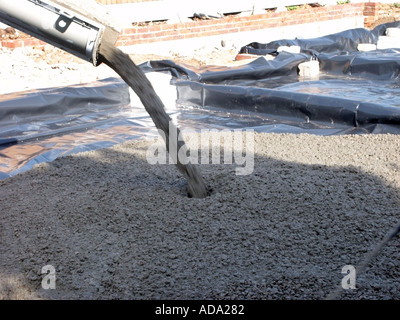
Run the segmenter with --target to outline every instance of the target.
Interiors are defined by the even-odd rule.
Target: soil
[[[235,175],[236,164],[203,164],[201,168],[204,179],[213,190],[210,196],[203,199],[187,198],[185,177],[178,175],[174,165],[150,165],[146,160],[146,152],[156,141],[145,139],[127,142],[106,149],[76,154],[38,165],[31,170],[0,182],[0,299],[324,299],[339,291],[338,299],[400,299],[400,239],[398,235],[385,245],[376,257],[368,262],[364,270],[356,275],[356,289],[338,290],[345,275],[341,272],[347,264],[357,267],[363,264],[370,253],[400,220],[400,137],[388,134],[329,136],[278,134],[255,134],[254,170],[250,175]],[[50,46],[40,49],[0,50],[0,93],[4,93],[89,82],[107,77],[116,77],[116,73],[105,65],[93,66]],[[230,49],[218,48],[212,57],[197,52],[193,57],[145,55],[130,55],[135,63],[167,58],[197,66],[232,62],[235,54]],[[56,288],[46,288],[48,274],[42,268],[49,265],[54,267]],[[195,138],[193,132],[184,137],[190,147]]]
[[[105,64],[95,67],[90,63],[73,56],[61,50],[50,45],[47,45],[43,48],[18,48],[11,50],[4,48],[0,48],[0,94],[22,91],[87,83],[110,77],[119,77],[119,75]],[[152,60],[172,60],[178,63],[182,63],[197,67],[208,65],[225,65],[234,64],[235,57],[239,49],[221,47],[210,50],[204,50],[200,49],[195,51],[192,56],[184,56],[177,53],[172,53],[168,56],[163,56],[152,54],[131,54],[130,56],[136,65]]]

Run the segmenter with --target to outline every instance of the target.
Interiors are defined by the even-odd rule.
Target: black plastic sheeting
[[[228,67],[210,66],[198,68],[169,61],[150,61],[139,66],[145,72],[162,72],[170,75],[177,94],[176,106],[169,113],[183,130],[251,128],[259,132],[292,133],[307,133],[323,135],[385,133],[400,134],[400,48],[362,52],[356,51],[359,43],[376,43],[389,27],[400,27],[400,22],[382,25],[371,31],[364,29],[354,29],[314,39],[281,40],[268,43],[252,43],[241,48],[240,52],[261,55],[258,59],[246,64]],[[121,79],[107,79],[91,84],[18,93],[0,96],[0,179],[25,171],[37,163],[50,161],[67,154],[107,147],[131,139],[157,135],[154,125],[142,106],[133,106],[127,85]],[[302,78],[298,76],[298,64],[314,59],[320,62],[320,75],[315,78]],[[301,53],[277,52],[280,46],[300,46]],[[276,56],[273,60],[264,59],[265,54]]]
[[[125,84],[118,82],[104,81],[91,87],[77,87],[63,88],[48,90],[41,90],[4,95],[0,102],[0,144],[7,144],[42,138],[48,135],[62,134],[72,131],[85,130],[92,126],[97,126],[110,120],[115,118],[115,112],[130,107],[130,100],[129,93],[125,90]]]
[[[234,67],[206,67],[198,69],[188,66],[178,65],[171,61],[152,61],[141,67],[145,70],[168,72],[173,76],[178,92],[178,105],[196,107],[198,114],[213,114],[223,121],[223,114],[229,112],[229,119],[235,119],[238,126],[253,126],[262,131],[273,132],[305,132],[319,134],[378,133],[400,133],[400,41],[399,48],[361,52],[356,49],[359,43],[377,44],[379,37],[385,34],[387,27],[400,27],[400,21],[379,26],[371,31],[362,28],[350,30],[318,38],[273,41],[267,44],[253,43],[241,48],[240,52],[263,56],[267,54],[276,56],[272,61],[261,57],[248,64]],[[320,75],[316,78],[299,78],[298,73],[299,63],[318,59],[320,66]],[[280,46],[299,46],[302,51],[297,54],[277,51]],[[207,120],[215,123],[215,117]]]
[[[39,163],[52,161],[59,157],[75,153],[105,148],[122,142],[147,136],[156,136],[157,132],[153,127],[152,121],[143,107],[132,105],[128,87],[121,79],[111,78],[80,86],[54,88],[0,95],[0,180],[27,170]]]

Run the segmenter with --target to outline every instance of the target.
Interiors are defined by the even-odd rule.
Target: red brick
[[[2,41],[2,46],[8,48],[12,49],[25,46],[24,45],[24,42],[21,40],[4,40],[6,41]]]
[[[128,35],[135,34],[137,33],[137,29],[135,28],[124,28],[121,33],[123,35]]]
[[[143,33],[141,38],[146,39],[150,38],[154,38],[155,37],[153,33]]]
[[[31,39],[26,39],[24,42],[24,46],[38,46],[43,45],[41,40],[34,38]]]
[[[226,33],[235,33],[239,32],[239,28],[230,28],[232,29],[228,29]]]
[[[194,33],[190,30],[192,29],[183,28],[179,30],[178,29],[179,34],[185,34],[185,35],[190,33]]]
[[[240,32],[253,31],[261,29],[257,26],[248,26],[246,27],[242,27],[240,28]]]
[[[185,25],[186,28],[191,28],[196,27],[197,24],[194,22],[186,22]]]
[[[163,37],[162,40],[165,41],[169,41],[173,40],[174,37],[172,36],[166,36],[168,37]]]
[[[154,25],[152,26],[151,26],[147,29],[149,29],[149,32],[154,32],[161,31],[161,26],[159,25]]]
[[[138,27],[137,29],[137,33],[145,33],[149,32],[149,28],[147,27]]]
[[[168,30],[177,29],[177,24],[165,24],[161,26],[161,29],[164,30]]]
[[[261,57],[259,55],[247,54],[237,54],[235,58],[236,61],[251,59],[257,58]]]
[[[279,27],[279,24],[277,23],[272,23],[268,24],[269,29],[270,28],[274,28]]]
[[[189,33],[191,34],[186,34],[184,35],[184,39],[191,39],[197,37],[197,35],[193,33]]]
[[[182,35],[176,35],[172,37],[174,41],[175,40],[183,40],[185,37]]]
[[[162,31],[154,33],[154,36],[155,38],[167,36],[167,35],[170,33],[165,31]]]

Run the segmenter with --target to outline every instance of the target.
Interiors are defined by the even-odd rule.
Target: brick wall
[[[176,23],[172,24],[164,23],[155,23],[133,27],[123,29],[116,44],[118,46],[124,46],[164,41],[188,39],[192,38],[219,35],[230,33],[250,31],[308,23],[332,20],[337,20],[350,17],[359,17],[368,16],[368,23],[370,23],[370,17],[374,18],[377,7],[374,3],[356,3],[352,4],[338,5],[326,7],[319,7],[308,9],[301,9],[283,12],[274,12],[244,16],[231,16],[221,19],[192,21],[183,23]]]
[[[351,17],[364,17],[366,27],[372,24],[377,19],[378,15],[379,3],[350,3],[343,5],[338,5],[323,7],[317,7],[309,9],[301,9],[283,12],[269,12],[246,16],[233,15],[220,19],[191,21],[182,23],[159,23],[141,24],[137,26],[133,26],[122,30],[116,44],[117,47],[173,40],[179,40],[241,32],[248,31],[252,31],[277,27],[332,20],[338,20]],[[0,47],[13,48],[27,46],[34,46],[38,47],[46,45],[45,43],[34,38],[24,38],[26,39],[8,40],[0,41]]]
[[[30,47],[43,48],[46,44],[46,42],[44,42],[38,39],[31,37],[32,38],[27,38],[12,40],[4,40],[0,41],[0,48],[4,48],[13,49],[23,47]]]

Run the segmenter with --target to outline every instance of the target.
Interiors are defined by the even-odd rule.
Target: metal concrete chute
[[[104,24],[100,22],[94,17],[89,18],[85,13],[85,9],[78,9],[73,2],[61,1],[17,0],[0,0],[0,21],[61,49],[90,62],[95,66],[99,65],[98,56],[98,51],[101,41],[107,41],[114,44],[117,39],[119,33],[116,27]],[[99,10],[97,6],[95,10]]]

